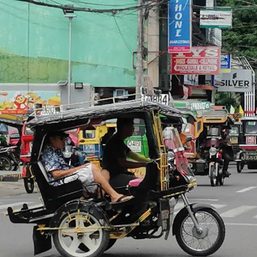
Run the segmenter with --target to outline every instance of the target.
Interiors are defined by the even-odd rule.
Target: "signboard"
[[[210,109],[211,105],[211,103],[207,101],[182,101],[176,100],[172,103],[174,103],[174,107],[180,109],[178,108],[183,108],[190,109],[191,111],[208,110]]]
[[[251,92],[253,88],[252,77],[252,72],[251,70],[243,69],[239,69],[235,70],[232,70],[231,73],[224,73],[217,76],[215,76],[214,82],[214,86],[216,87],[218,92]]]
[[[142,150],[142,146],[141,141],[129,140],[127,141],[127,145],[133,152],[140,153]]]
[[[231,55],[229,54],[221,54],[221,73],[230,73],[231,71]]]
[[[160,94],[156,95],[158,94],[150,95],[142,94],[141,99],[142,101],[146,101],[151,102],[160,103],[165,105],[169,105],[169,94]]]
[[[191,0],[169,0],[168,17],[168,52],[171,53],[186,52],[190,52],[191,44],[191,23],[192,25],[191,18]]]
[[[205,10],[200,10],[200,27],[203,28],[231,28],[232,26],[232,10],[230,9],[217,9],[211,10],[203,9]]]
[[[186,74],[188,75],[184,75],[184,85],[195,86],[199,85],[199,76],[196,74]]]
[[[220,48],[213,46],[202,46],[198,47],[192,47],[190,53],[176,53],[171,54],[171,65],[170,74],[177,74],[181,75],[190,74],[207,75],[207,74],[211,75],[215,75],[219,74],[220,70]]]

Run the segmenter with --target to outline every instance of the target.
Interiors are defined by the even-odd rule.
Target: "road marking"
[[[209,199],[207,198],[203,199],[199,198],[201,199],[197,198],[190,198],[191,201],[207,201],[216,202],[220,200],[218,199],[212,199],[214,198]]]
[[[222,204],[212,204],[210,205],[217,209],[220,209],[228,205]]]
[[[257,224],[255,223],[225,223],[225,225],[232,226],[251,226],[249,227],[257,226]]]
[[[250,186],[252,187],[248,187],[238,191],[235,192],[239,193],[243,193],[254,189],[257,188],[256,186]]]
[[[238,207],[237,207],[225,212],[220,214],[221,217],[230,218],[232,218],[242,214],[243,213],[244,213],[257,208],[257,206],[251,206],[243,205]]]

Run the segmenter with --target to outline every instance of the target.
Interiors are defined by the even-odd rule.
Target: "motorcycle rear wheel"
[[[9,171],[13,170],[12,169],[12,165],[11,161],[8,157],[4,156],[0,156],[0,170]]]
[[[218,250],[221,246],[224,240],[225,236],[225,226],[223,220],[217,212],[211,208],[203,208],[196,211],[194,215],[198,222],[201,229],[201,233],[197,231],[191,218],[188,213],[184,213],[180,220],[179,229],[176,234],[176,239],[179,245],[184,251],[190,255],[195,256],[207,256],[212,254]]]
[[[67,208],[67,212],[63,214],[59,221],[57,225],[60,229],[56,231],[53,235],[53,240],[56,248],[61,255],[65,257],[94,257],[101,256],[103,252],[107,249],[109,242],[109,236],[107,231],[102,228],[102,222],[103,218],[93,208],[89,211],[82,208],[81,210],[75,210]],[[89,230],[87,233],[87,228]]]

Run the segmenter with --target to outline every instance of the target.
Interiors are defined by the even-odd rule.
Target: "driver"
[[[112,203],[115,203],[127,201],[133,198],[132,196],[125,196],[115,191],[111,186],[108,181],[108,171],[101,171],[99,167],[93,164],[89,163],[81,165],[77,167],[70,167],[65,161],[62,151],[65,146],[65,140],[68,136],[68,134],[61,132],[54,132],[47,135],[46,141],[46,145],[43,151],[42,158],[42,162],[45,168],[48,173],[49,179],[57,186],[64,183],[63,179],[68,176],[75,174],[77,175],[77,179],[81,181],[88,191],[92,193],[96,191],[96,186],[92,186],[93,182],[100,184],[103,189],[110,197]]]
[[[136,177],[129,172],[128,173],[128,169],[135,168],[146,167],[151,160],[143,156],[132,151],[124,142],[125,139],[133,135],[134,129],[134,122],[132,118],[117,118],[117,131],[110,139],[107,143],[103,155],[103,168],[108,170],[110,173],[110,183],[115,187],[127,186],[129,181],[136,178]]]

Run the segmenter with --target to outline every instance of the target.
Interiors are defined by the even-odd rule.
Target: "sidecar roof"
[[[161,114],[179,119],[181,118],[182,112],[172,107],[157,103],[147,102],[139,100],[132,100],[130,101],[125,101],[117,103],[109,104],[87,107],[83,107],[71,109],[67,109],[60,112],[44,114],[42,114],[29,121],[28,124],[31,128],[37,129],[40,127],[52,126],[60,123],[64,125],[62,126],[67,128],[68,124],[81,124],[85,123],[85,120],[96,119],[108,119],[114,117],[118,117],[124,115],[131,115],[132,117],[137,113],[149,112],[153,111],[157,111]]]

